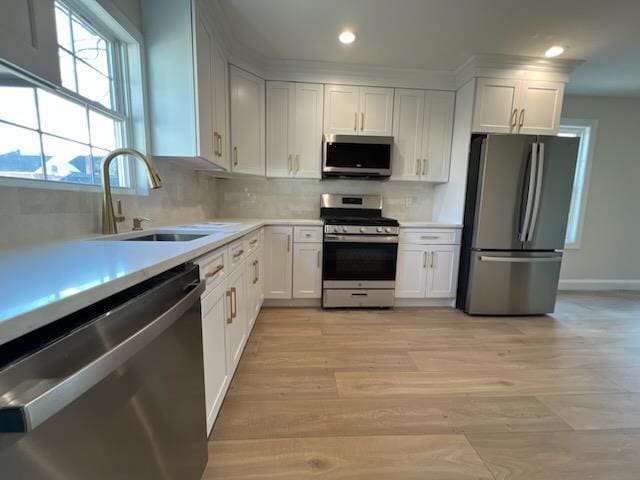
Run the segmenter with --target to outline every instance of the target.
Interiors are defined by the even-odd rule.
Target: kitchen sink
[[[123,239],[121,240],[128,241],[138,241],[161,242],[179,242],[190,241],[198,239],[207,236],[202,234],[193,234],[171,233],[156,233],[152,234],[130,238]]]

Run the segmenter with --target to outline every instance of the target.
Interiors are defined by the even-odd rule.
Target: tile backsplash
[[[100,233],[102,193],[90,191],[0,186],[0,249],[4,249],[90,236]],[[190,170],[179,167],[163,158],[155,162],[162,180],[162,188],[151,191],[148,196],[126,195],[114,195],[114,202],[121,200],[126,221],[118,224],[119,231],[130,231],[133,217],[146,217],[153,220],[143,226],[147,228],[184,223],[215,217],[216,209],[215,179],[196,174]]]
[[[218,210],[216,215],[221,218],[318,218],[320,197],[321,193],[378,194],[383,196],[383,209],[384,215],[402,220],[419,220],[430,221],[432,217],[434,187],[429,184],[417,184],[409,182],[334,179],[326,180],[300,179],[220,179],[216,184]]]

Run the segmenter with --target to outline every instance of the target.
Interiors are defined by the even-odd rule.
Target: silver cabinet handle
[[[525,109],[522,109],[520,113],[519,128],[520,130],[524,124],[525,113]]]
[[[288,171],[292,171],[293,170],[292,155],[293,154],[289,154],[288,157]]]
[[[357,131],[358,120],[358,116],[357,112],[354,112],[354,131]]]
[[[531,161],[531,166],[529,174],[529,182],[526,202],[524,219],[521,232],[518,239],[523,242],[526,241],[530,216],[531,216],[532,202],[534,191],[534,177],[537,170],[537,142],[532,142]]]
[[[185,314],[198,300],[205,289],[205,282],[196,282],[193,288],[168,309],[136,332],[96,358],[76,369],[69,369],[70,373],[63,378],[30,379],[31,388],[22,388],[18,391],[4,391],[0,399],[0,432],[15,433],[25,433],[33,430],[67,406],[104,379],[161,335]],[[98,330],[114,320],[113,315],[104,315],[93,324]],[[21,421],[18,426],[15,420],[19,417]],[[60,355],[70,355],[66,351]],[[146,293],[138,298],[143,298]]]
[[[256,284],[258,281],[258,260],[255,260],[252,264],[254,268],[254,278],[252,282],[254,284]]]
[[[300,163],[300,154],[296,154],[295,157],[295,171],[299,171]]]
[[[518,110],[517,108],[513,110],[511,120],[511,129],[513,130],[516,128],[517,124],[517,116]]]
[[[219,156],[222,157],[223,155],[223,146],[222,137],[219,133],[218,135],[219,147]]]
[[[229,301],[229,313],[227,318],[226,321],[227,324],[231,324],[233,320],[233,299],[231,290],[227,290],[226,295],[226,296]]]
[[[317,267],[320,268],[321,264],[321,252],[319,249],[317,252]]]
[[[479,261],[488,262],[513,263],[558,263],[562,261],[562,256],[550,257],[505,257],[487,256],[483,255],[479,257]]]
[[[236,146],[234,146],[234,166],[238,166],[238,147]]]
[[[434,251],[431,252],[431,257],[430,268],[433,269],[435,268],[436,260],[435,262],[436,252]]]
[[[287,252],[290,252],[291,250],[291,234],[287,235]]]
[[[360,130],[363,131],[364,129],[365,118],[365,114],[363,111],[361,114],[361,121]]]
[[[236,287],[231,287],[230,290],[233,297],[233,308],[231,312],[231,315],[232,319],[238,318],[237,317],[237,292]]]
[[[527,237],[527,241],[532,241],[536,225],[540,201],[542,186],[542,182],[544,170],[544,143],[539,143],[538,160],[538,165],[534,200],[531,221]]]
[[[426,157],[422,162],[422,175],[426,175],[428,170],[428,160]]]
[[[427,236],[423,235],[423,236],[419,237],[424,240],[437,240],[441,237],[435,235]]]
[[[259,260],[256,260],[256,284],[260,279],[260,265]]]
[[[423,256],[423,268],[426,268],[427,266],[427,261],[428,251],[424,251]]]
[[[416,169],[415,173],[416,175],[420,175],[421,167],[421,159],[417,158],[419,159],[416,159]]]
[[[218,145],[218,134],[215,130],[213,133],[214,139],[214,154],[215,156],[219,156]]]

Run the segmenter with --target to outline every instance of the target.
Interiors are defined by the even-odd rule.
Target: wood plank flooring
[[[211,436],[205,480],[222,479],[503,479],[507,480],[640,479],[640,293],[624,292],[562,293],[555,314],[541,317],[468,317],[453,309],[397,309],[389,311],[324,311],[317,309],[264,309],[258,319]]]

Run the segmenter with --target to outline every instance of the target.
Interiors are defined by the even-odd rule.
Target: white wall
[[[580,249],[566,251],[561,275],[565,287],[579,287],[581,282],[568,282],[568,280],[639,280],[626,286],[640,286],[640,193],[640,98],[622,98],[587,96],[566,96],[562,115],[568,118],[597,119],[599,123],[595,145],[590,186],[587,201],[584,227]],[[612,287],[625,287],[625,282],[610,282]]]

